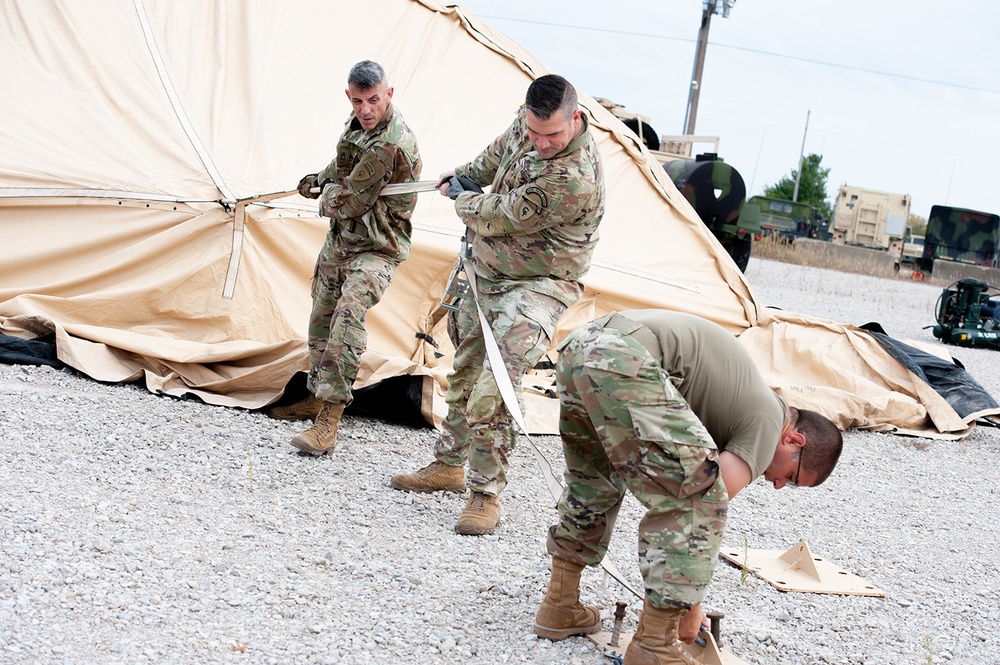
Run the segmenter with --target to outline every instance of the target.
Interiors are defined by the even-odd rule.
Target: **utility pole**
[[[698,38],[689,95],[684,124],[684,134],[693,135],[695,131],[696,118],[705,56],[707,48],[711,16],[720,12],[724,18],[728,18],[730,11],[736,0],[703,0],[702,18]]]
[[[807,117],[803,137],[802,146],[800,150],[800,156],[799,165],[797,170],[795,184],[793,194],[793,203],[797,202],[797,199],[799,188],[804,160],[804,152],[808,127],[809,119],[811,111],[807,109]]]

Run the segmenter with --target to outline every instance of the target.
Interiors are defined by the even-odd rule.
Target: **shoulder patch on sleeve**
[[[541,213],[548,205],[548,197],[544,190],[538,187],[530,186],[525,191],[518,200],[516,205],[516,209],[518,217],[522,222]]]
[[[377,150],[373,150],[366,153],[354,168],[348,178],[355,191],[359,191],[365,189],[376,181],[381,180],[388,172],[386,167],[381,160]]]

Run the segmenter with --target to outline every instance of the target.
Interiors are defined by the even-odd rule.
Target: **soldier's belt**
[[[658,339],[649,328],[618,313],[614,313],[609,316],[604,325],[605,328],[610,328],[618,330],[630,335],[634,339],[647,349],[653,358],[657,358],[663,356]]]

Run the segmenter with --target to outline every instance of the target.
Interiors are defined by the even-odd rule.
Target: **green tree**
[[[799,183],[797,202],[808,204],[816,208],[820,215],[831,220],[833,216],[833,209],[831,204],[827,199],[827,180],[830,169],[821,167],[822,156],[817,154],[809,154],[804,159],[802,165],[802,176]],[[798,169],[793,169],[789,176],[785,176],[775,184],[764,187],[763,196],[792,202],[795,191],[795,182],[798,173]]]
[[[908,227],[912,235],[926,235],[927,219],[917,214],[910,214],[908,222]]]

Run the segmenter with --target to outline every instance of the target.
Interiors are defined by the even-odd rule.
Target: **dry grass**
[[[798,261],[794,249],[793,244],[783,239],[776,235],[763,236],[760,240],[755,240],[752,245],[751,255],[758,258],[773,260],[789,263],[804,265]]]
[[[894,260],[887,252],[876,250],[834,244],[829,242],[807,239],[799,239],[793,243],[784,240],[777,236],[771,235],[754,242],[752,248],[751,255],[757,258],[766,259],[787,263],[880,277],[911,279],[911,270],[898,270]]]

